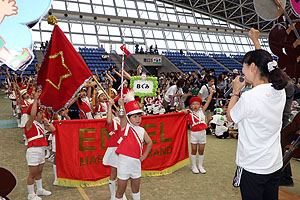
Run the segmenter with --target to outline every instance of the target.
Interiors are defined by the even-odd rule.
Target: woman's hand
[[[233,94],[239,94],[241,90],[245,85],[245,78],[243,82],[240,82],[240,77],[242,76],[237,76],[232,82]]]

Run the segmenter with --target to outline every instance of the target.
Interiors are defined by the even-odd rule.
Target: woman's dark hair
[[[269,73],[268,67],[268,63],[273,61],[273,59],[269,52],[268,52],[264,50],[261,49],[252,51],[246,53],[243,59],[242,63],[245,63],[249,65],[253,62],[258,68],[260,70],[261,76],[267,77],[269,81],[276,90],[280,90],[284,88],[287,84],[287,77],[278,66],[273,70]]]
[[[224,76],[223,78],[224,74],[219,74],[217,81],[218,84],[223,81],[224,81]]]
[[[178,88],[182,88],[184,86],[185,80],[183,79],[179,79],[176,84]]]
[[[82,100],[80,96],[78,99],[78,102],[81,106],[82,104]]]

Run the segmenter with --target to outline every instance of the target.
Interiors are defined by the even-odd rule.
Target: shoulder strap
[[[206,87],[208,91],[209,94],[210,92],[210,90],[207,84],[205,84]]]

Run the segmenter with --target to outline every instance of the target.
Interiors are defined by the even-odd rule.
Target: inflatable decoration
[[[24,70],[32,61],[34,57],[33,50],[33,44],[31,32],[31,28],[38,23],[41,18],[46,14],[50,7],[52,0],[0,0],[0,64],[5,64],[9,67],[14,70]]]
[[[269,43],[271,51],[278,57],[278,64],[280,68],[284,70],[290,77],[299,78],[300,76],[300,21],[298,17],[294,14],[292,10],[287,11],[283,8],[285,8],[285,1],[280,0],[270,0],[262,1],[256,0],[254,1],[257,14],[263,18],[267,20],[273,20],[278,18],[278,22],[271,30],[269,34]],[[300,5],[299,0],[291,0],[296,2],[298,8]],[[273,9],[275,5],[277,11]]]

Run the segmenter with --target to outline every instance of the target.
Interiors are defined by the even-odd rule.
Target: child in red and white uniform
[[[126,189],[128,180],[131,179],[131,187],[133,200],[140,200],[140,191],[141,167],[141,163],[147,156],[151,149],[152,145],[152,141],[148,135],[144,128],[140,127],[143,112],[140,107],[138,102],[134,100],[127,102],[125,108],[126,116],[120,116],[121,132],[119,134],[123,136],[118,140],[119,145],[116,152],[119,156],[117,162],[117,169],[118,185],[116,195],[116,200],[121,200]],[[118,102],[120,106],[124,106],[124,99],[120,98]],[[143,154],[142,153],[143,144],[144,140],[147,146]]]
[[[114,99],[118,96],[118,92],[113,88],[111,88],[111,98]]]
[[[45,147],[48,146],[46,139],[44,135],[45,131],[47,130],[51,132],[55,131],[55,127],[46,119],[44,117],[44,111],[38,105],[37,100],[39,95],[37,92],[34,97],[34,103],[29,107],[27,112],[30,116],[25,126],[25,134],[28,141],[26,156],[27,161],[29,168],[29,175],[27,181],[28,192],[29,192],[28,196],[28,200],[41,200],[40,196],[47,196],[51,195],[51,192],[43,189],[42,184],[42,173],[45,161]],[[36,194],[34,191],[34,180],[37,186]]]
[[[92,113],[91,100],[92,100],[88,94],[87,88],[82,88],[79,95],[80,96],[77,102],[78,105],[80,110],[80,118],[83,119],[93,119]]]
[[[99,89],[97,97],[98,96],[94,109],[94,118],[97,119],[106,118],[108,107],[107,99],[105,95],[101,89],[100,91]]]
[[[33,99],[31,99],[29,94],[28,93],[26,89],[24,89],[20,91],[20,95],[21,105],[22,110],[21,123],[20,127],[23,128],[24,128],[27,121],[29,117],[29,114],[27,114],[27,108],[33,103]]]
[[[112,119],[113,110],[112,107],[114,105],[114,101],[111,97],[108,102],[107,117],[107,121],[105,126],[108,132],[109,132],[110,138],[108,145],[108,147],[103,158],[103,164],[111,167],[111,172],[109,180],[109,187],[111,195],[111,200],[115,200],[116,188],[117,166],[117,160],[118,156],[115,152],[118,146],[117,140],[118,141],[119,140],[119,136],[118,131],[120,131],[120,119],[119,117],[115,117]],[[124,193],[123,200],[126,199],[125,195]],[[115,116],[117,116],[117,112],[114,112]]]
[[[204,114],[211,101],[215,89],[212,88],[206,102],[204,106],[202,108],[202,99],[199,97],[192,97],[189,102],[191,110],[187,110],[183,111],[188,115],[188,122],[190,126],[191,130],[191,134],[190,138],[191,144],[191,154],[190,158],[192,163],[192,172],[196,174],[200,173],[199,172],[203,174],[207,171],[203,168],[204,150],[206,142],[206,129],[208,128],[205,122],[205,116]],[[196,157],[197,149],[198,147],[199,159],[198,167],[197,169],[196,162]]]

